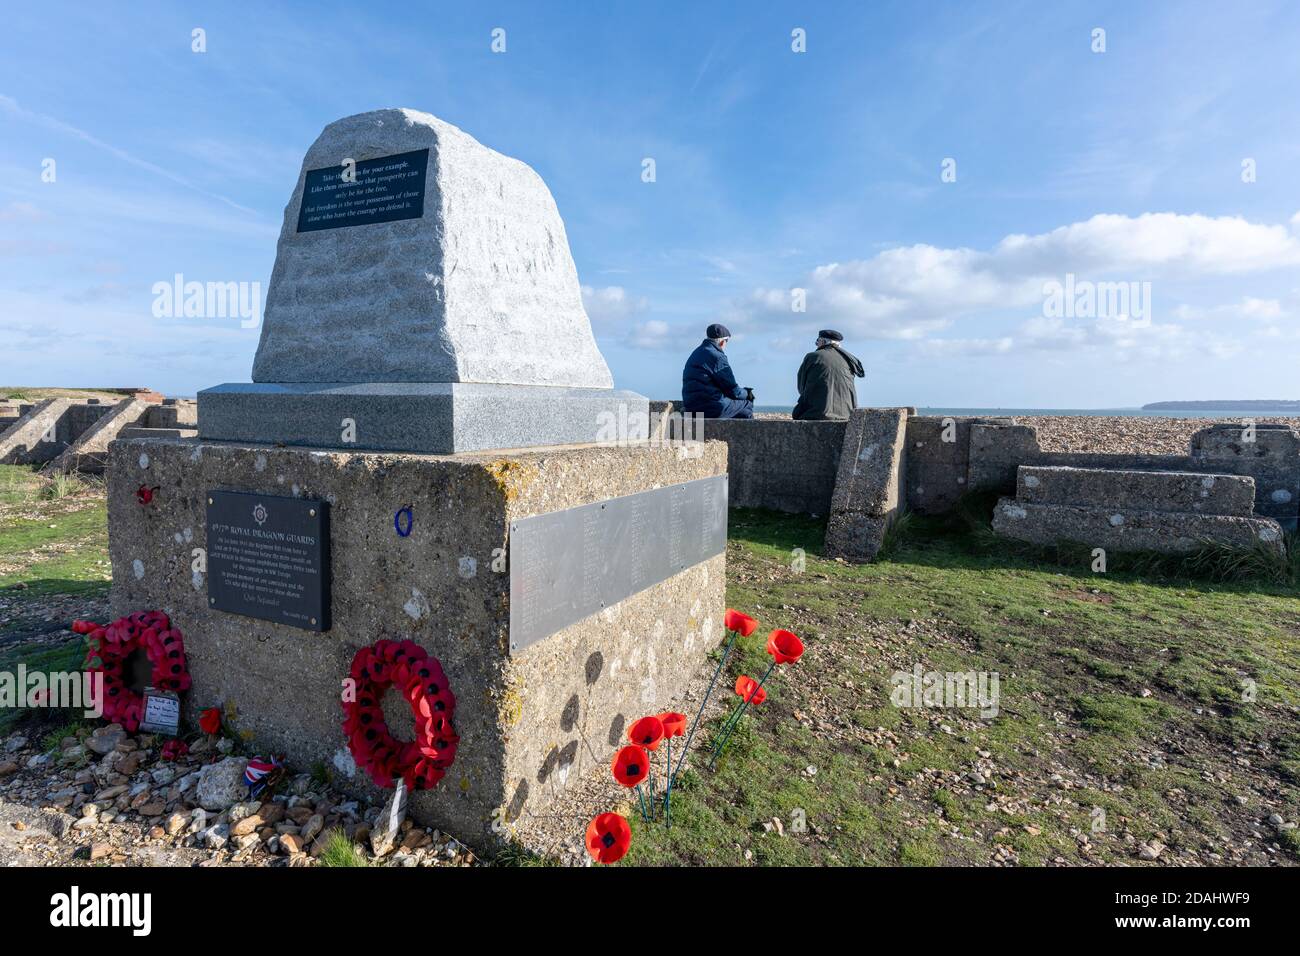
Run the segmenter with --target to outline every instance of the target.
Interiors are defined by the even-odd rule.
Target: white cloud
[[[671,334],[669,323],[659,320],[650,320],[643,323],[639,323],[628,337],[628,343],[638,348],[653,349],[660,349],[673,345],[680,345],[680,339]]]
[[[643,312],[648,308],[648,299],[630,296],[622,286],[593,287],[588,285],[581,285],[581,291],[584,308],[594,324],[615,326],[624,325],[634,316]]]
[[[736,307],[736,315],[762,322],[812,326],[834,323],[848,334],[869,338],[922,339],[962,315],[994,309],[1020,308],[1043,302],[1045,283],[1071,274],[1089,281],[1112,275],[1131,282],[1194,277],[1239,275],[1300,265],[1300,239],[1284,225],[1253,224],[1239,217],[1209,217],[1197,214],[1148,213],[1135,217],[1105,214],[1036,235],[1010,234],[987,251],[922,244],[888,249],[870,259],[820,265],[793,287],[806,289],[806,313],[792,313],[790,289],[759,288]]]
[[[643,318],[650,306],[648,298],[631,295],[621,286],[594,287],[583,284],[581,290],[584,306],[592,322],[594,332],[599,340],[629,348],[655,350],[680,347],[682,342],[681,332],[664,320]]]
[[[985,356],[1010,353],[1016,341],[1009,336],[995,338],[943,339],[928,339],[918,343],[923,352],[929,355],[946,356]]]

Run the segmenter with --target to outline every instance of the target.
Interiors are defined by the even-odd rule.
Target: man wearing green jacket
[[[864,368],[860,361],[841,347],[843,336],[836,330],[820,330],[816,342],[816,349],[805,356],[797,376],[799,399],[791,416],[797,420],[847,420],[851,411],[856,407],[855,378],[864,377]]]

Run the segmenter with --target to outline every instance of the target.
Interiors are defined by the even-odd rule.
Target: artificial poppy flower
[[[801,640],[793,633],[783,629],[775,629],[770,633],[767,645],[767,652],[772,656],[777,664],[793,663],[798,661],[804,651],[804,646]]]
[[[664,736],[668,738],[684,736],[686,730],[686,716],[680,713],[670,712],[665,712],[657,716],[664,727]]]
[[[637,745],[630,745],[622,748],[616,753],[612,765],[613,774],[616,780],[625,787],[632,788],[640,784],[646,777],[649,771],[650,759],[645,749]]]
[[[160,757],[164,761],[174,761],[189,753],[188,745],[182,740],[178,739],[172,739],[164,743],[161,749]]]
[[[657,716],[648,716],[642,718],[634,723],[629,730],[629,738],[631,742],[652,751],[656,749],[664,737],[664,725]]]
[[[724,618],[724,625],[727,630],[739,632],[743,636],[750,636],[758,626],[758,622],[753,618],[733,609],[727,609]]]
[[[762,704],[766,698],[766,690],[758,685],[754,679],[742,674],[737,680],[735,687],[735,693],[747,702],[755,706]]]
[[[585,845],[590,856],[599,863],[612,864],[623,858],[630,848],[631,836],[630,826],[620,814],[608,812],[596,816],[589,825],[586,832]]]
[[[138,502],[142,505],[147,505],[151,502],[155,492],[159,490],[160,486],[155,486],[152,488],[142,485],[137,490],[136,495]]]
[[[199,719],[199,725],[201,730],[206,734],[213,735],[219,733],[221,726],[221,710],[217,707],[212,707],[201,712]]]

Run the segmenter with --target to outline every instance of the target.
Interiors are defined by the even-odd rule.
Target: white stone
[[[408,109],[386,109],[351,116],[329,124],[308,151],[285,213],[253,373],[254,382],[464,382],[610,388],[613,380],[591,332],[564,226],[548,187],[528,165],[487,148],[462,131],[426,113]],[[428,148],[422,217],[297,232],[299,212],[307,172],[385,157]]]
[[[247,759],[236,757],[230,757],[204,767],[197,782],[196,799],[200,806],[209,811],[222,811],[247,798],[248,790],[244,782],[244,771],[247,765]]]

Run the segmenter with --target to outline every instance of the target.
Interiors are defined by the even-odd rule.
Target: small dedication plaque
[[[419,218],[423,216],[425,181],[429,149],[409,152],[306,171],[296,232],[300,233],[341,227]]]
[[[328,502],[241,492],[211,491],[207,493],[208,591],[210,608],[317,631],[330,629]]]
[[[139,727],[141,731],[148,733],[160,733],[175,737],[179,732],[180,704],[178,695],[174,692],[159,690],[151,686],[145,688],[143,697],[144,701],[143,715]]]

